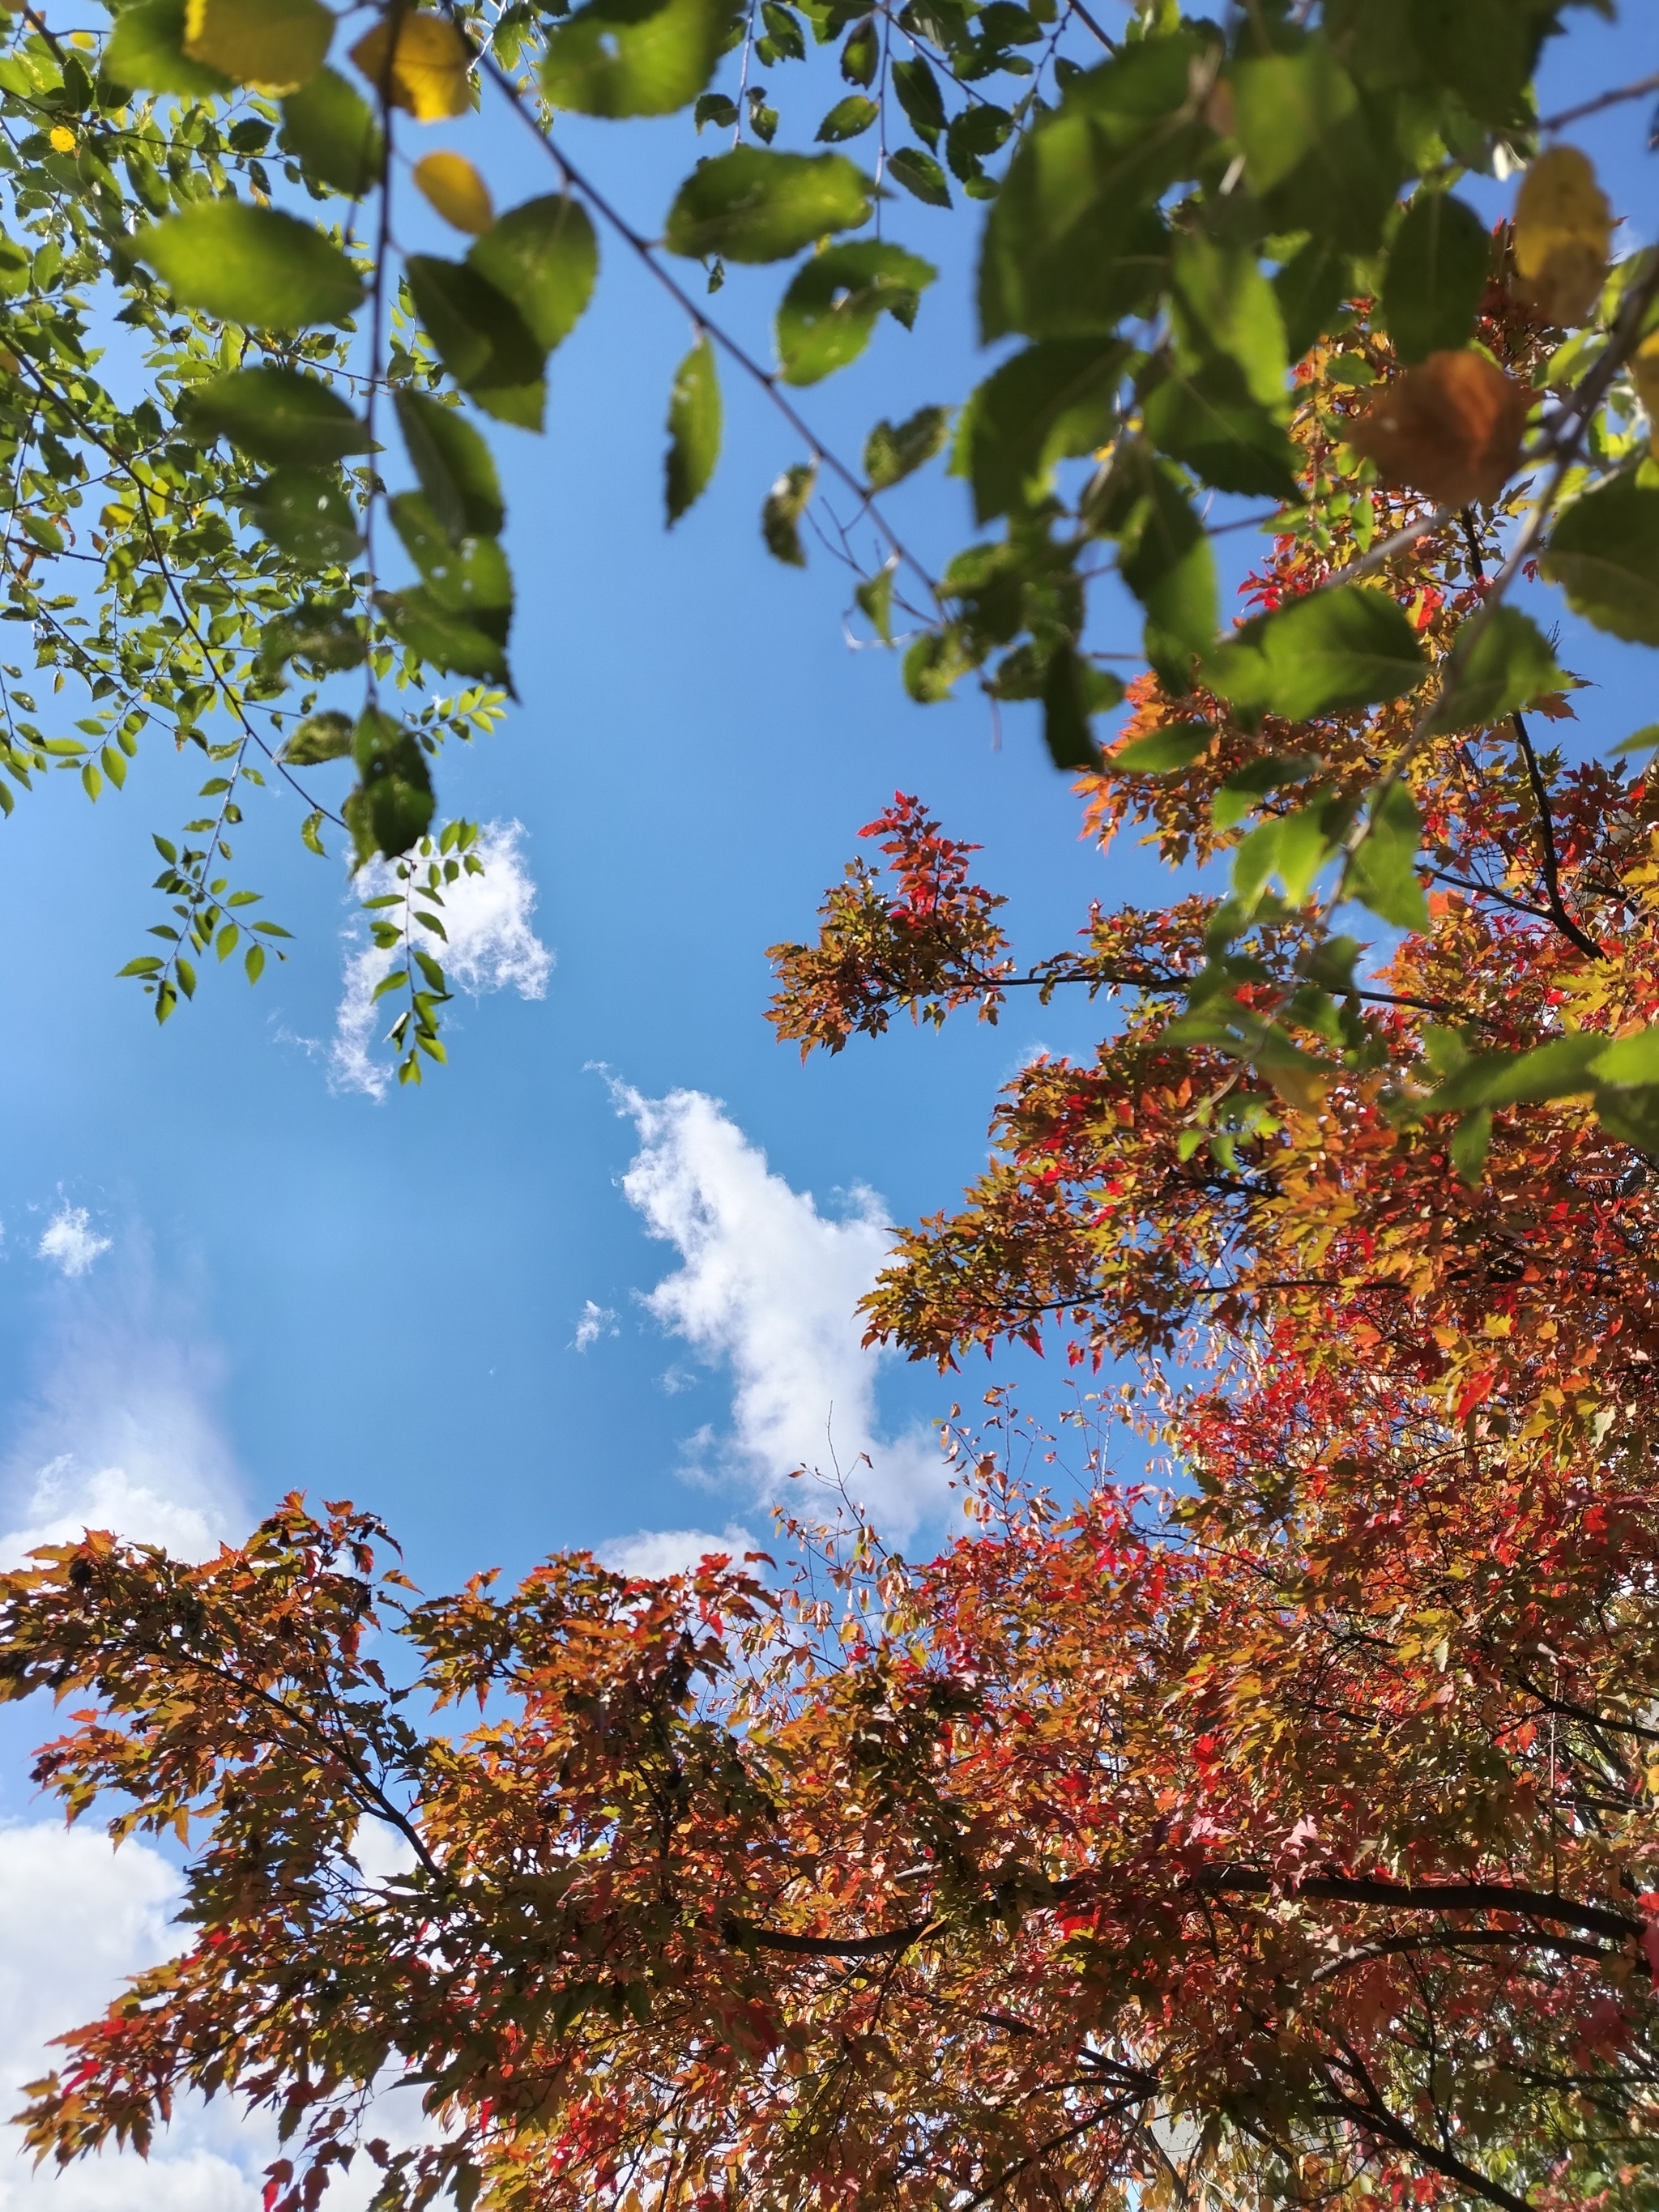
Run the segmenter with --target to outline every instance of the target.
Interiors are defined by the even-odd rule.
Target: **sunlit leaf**
[[[665,458],[665,498],[668,525],[672,527],[701,495],[711,478],[719,453],[721,434],[721,399],[713,344],[706,334],[700,337],[679,365],[671,393],[667,420],[669,444]]]
[[[341,249],[309,224],[273,209],[227,199],[206,202],[137,232],[132,250],[153,268],[182,303],[246,327],[282,330],[341,320],[356,307],[364,294],[363,281]]]
[[[805,156],[744,146],[703,162],[681,186],[668,217],[665,242],[674,253],[698,258],[714,255],[739,263],[765,263],[786,258],[828,234],[860,226],[870,215],[869,181],[846,157],[835,155]]]

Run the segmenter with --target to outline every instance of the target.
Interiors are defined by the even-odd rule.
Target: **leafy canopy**
[[[159,728],[207,756],[206,813],[161,847],[164,949],[130,964],[164,1017],[210,947],[254,975],[281,934],[232,884],[243,805],[275,787],[401,875],[375,910],[404,1076],[441,1054],[444,891],[479,861],[473,825],[438,818],[434,757],[504,711],[514,606],[492,422],[541,427],[549,362],[595,293],[602,249],[641,258],[687,312],[690,348],[665,364],[667,520],[688,512],[719,465],[724,369],[789,413],[804,450],[763,498],[764,543],[796,566],[817,533],[854,566],[854,603],[922,704],[975,682],[994,702],[1031,702],[1102,844],[1134,827],[1216,886],[1152,911],[1094,912],[1070,949],[1022,966],[965,845],[902,793],[825,903],[816,942],[775,946],[778,1031],[807,1049],[1078,988],[1111,1009],[1095,1060],[1029,1066],[998,1104],[994,1159],[960,1209],[907,1231],[866,1307],[871,1335],[945,1365],[1010,1339],[1138,1368],[1121,1404],[1177,1478],[1170,1492],[1113,1482],[1089,1413],[1075,1508],[1024,1486],[1012,1411],[954,1439],[968,1532],[920,1567],[889,1554],[860,1519],[787,1524],[794,1574],[758,1559],[632,1581],[579,1557],[422,1601],[364,1516],[290,1498],[245,1547],[196,1566],[94,1533],[0,1580],[0,1689],[81,1701],[36,1770],[67,1807],[189,1844],[191,1946],[79,2032],[24,2117],[42,2157],[148,2140],[179,2093],[224,2090],[281,2115],[269,2212],[298,2212],[356,2158],[376,2168],[379,2207],[900,2207],[1651,2206],[1659,2058],[1659,1531],[1652,1480],[1659,1132],[1659,731],[1570,769],[1542,729],[1575,714],[1547,595],[1615,638],[1659,644],[1659,252],[1619,259],[1595,167],[1534,105],[1534,70],[1574,15],[1553,0],[1254,0],[1220,24],[1145,0],[1120,38],[1078,5],[592,0],[574,12],[389,7],[342,53],[317,0],[135,0],[99,39],[14,18],[5,99],[9,607],[56,687],[85,691],[84,742],[52,734],[8,666],[6,773],[24,791],[59,762],[98,797]],[[811,387],[927,309],[934,265],[892,232],[912,199],[974,223],[985,374],[841,457],[806,428]],[[562,150],[559,110],[731,133],[687,173],[650,242]],[[533,129],[553,169],[545,194],[498,212],[489,178],[425,135],[480,100]],[[963,478],[981,539],[937,560],[897,525],[905,480],[939,462]],[[439,2129],[413,2148],[362,2139],[365,2100],[389,2068],[419,2083]],[[712,301],[728,278],[776,286],[776,374],[730,338]],[[468,242],[398,261],[388,202],[412,187]],[[1216,533],[1253,524],[1267,537],[1237,624],[1223,615]],[[149,380],[105,386],[93,337],[118,296]],[[763,71],[807,84],[839,75],[788,141]],[[408,1870],[370,1880],[353,1851],[366,1819],[400,1837]],[[1489,235],[1459,185],[1519,171],[1510,216]],[[1139,614],[1118,635],[1098,587],[1115,574]]]

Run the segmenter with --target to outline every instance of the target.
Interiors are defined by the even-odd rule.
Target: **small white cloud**
[[[629,1537],[613,1539],[594,1549],[599,1564],[631,1577],[661,1577],[690,1570],[708,1553],[726,1553],[740,1559],[745,1553],[759,1548],[749,1531],[732,1523],[719,1536],[700,1530],[642,1530]]]
[[[37,1257],[55,1263],[67,1278],[77,1278],[87,1273],[99,1257],[111,1249],[111,1239],[91,1230],[88,1209],[64,1203],[50,1222],[37,1246]]]
[[[710,1097],[682,1091],[658,1102],[616,1085],[618,1107],[635,1120],[643,1142],[622,1184],[652,1235],[676,1245],[684,1264],[646,1297],[647,1309],[708,1363],[726,1363],[733,1375],[732,1431],[724,1457],[761,1499],[776,1498],[801,1467],[838,1472],[886,1529],[902,1536],[943,1502],[946,1474],[938,1438],[918,1426],[895,1438],[883,1435],[875,1398],[880,1352],[864,1347],[857,1303],[872,1285],[890,1249],[879,1200],[866,1188],[853,1191],[845,1218],[831,1218],[768,1168],[765,1157]]]
[[[585,1300],[581,1314],[578,1319],[572,1347],[580,1352],[585,1352],[604,1336],[615,1337],[620,1334],[616,1325],[617,1317],[614,1310],[602,1306],[591,1298]]]
[[[453,983],[476,996],[512,988],[526,1000],[544,998],[555,957],[531,927],[538,893],[520,848],[524,828],[517,820],[485,825],[477,851],[485,865],[483,876],[464,873],[444,889],[442,915],[448,941],[430,944]],[[330,1054],[331,1079],[336,1088],[384,1097],[392,1079],[392,1060],[380,1048],[398,1007],[374,999],[376,986],[403,961],[401,950],[368,945],[349,955]],[[359,877],[356,888],[362,896],[389,896],[400,888],[394,870],[388,863],[375,861]],[[399,908],[387,908],[379,916],[401,927],[403,915]],[[429,940],[417,925],[413,933],[423,944]]]
[[[86,1527],[111,1528],[131,1539],[161,1543],[188,1558],[205,1557],[243,1521],[241,1481],[214,1407],[218,1382],[217,1364],[189,1306],[163,1293],[152,1279],[142,1238],[125,1239],[121,1260],[59,1316],[0,1463],[0,1560],[13,1566],[36,1544],[77,1540]]]

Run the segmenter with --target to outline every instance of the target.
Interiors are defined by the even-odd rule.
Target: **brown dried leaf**
[[[1528,391],[1480,352],[1462,350],[1437,352],[1382,387],[1349,430],[1349,441],[1358,453],[1376,462],[1387,483],[1421,491],[1441,505],[1457,506],[1496,501],[1516,464],[1530,401]]]

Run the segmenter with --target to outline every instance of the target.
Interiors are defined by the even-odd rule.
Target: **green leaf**
[[[363,282],[342,250],[309,224],[272,209],[222,198],[198,204],[176,216],[139,229],[132,241],[133,252],[153,269],[182,303],[246,328],[283,330],[343,320],[363,298]]]
[[[692,347],[678,367],[671,394],[666,425],[670,441],[665,459],[665,494],[668,526],[672,527],[702,494],[712,477],[720,450],[722,428],[722,404],[712,341],[705,332]]]
[[[880,41],[873,15],[866,15],[849,33],[842,47],[840,60],[840,71],[845,81],[866,88],[873,82],[880,61]]]
[[[1045,494],[1051,470],[1063,458],[1085,454],[1110,441],[1118,426],[1118,392],[1130,348],[1122,342],[1077,339],[1037,344],[1013,356],[976,388],[962,410],[951,464],[952,472],[970,478],[978,522],[1024,507]]]
[[[192,434],[205,441],[223,434],[239,451],[270,465],[332,463],[368,449],[367,428],[343,398],[320,379],[283,366],[270,364],[236,371],[188,390],[182,406],[183,417]]]
[[[1598,628],[1628,641],[1659,645],[1659,490],[1641,488],[1630,477],[1620,477],[1585,495],[1567,509],[1556,524],[1540,567],[1545,576],[1561,585],[1573,610]]]
[[[567,20],[550,27],[541,75],[544,92],[552,106],[590,115],[616,118],[671,113],[691,103],[708,84],[725,46],[734,16],[730,0],[590,0]]]
[[[1236,365],[1246,392],[1263,410],[1281,420],[1289,416],[1288,357],[1282,313],[1273,286],[1250,247],[1223,245],[1197,232],[1177,239],[1171,256],[1172,314],[1187,365],[1197,368],[1219,358]]]
[[[504,639],[441,605],[429,589],[418,587],[410,590],[377,593],[376,605],[393,634],[434,669],[512,687]]]
[[[762,17],[767,37],[777,50],[779,57],[800,61],[805,60],[806,49],[799,22],[790,9],[781,4],[781,0],[762,0]]]
[[[945,124],[945,111],[936,76],[924,55],[918,54],[912,58],[892,63],[890,72],[891,83],[910,125],[930,148],[935,146]]]
[[[1301,501],[1297,453],[1281,422],[1252,395],[1237,362],[1218,355],[1192,374],[1166,362],[1159,364],[1160,379],[1144,393],[1144,420],[1146,434],[1158,449],[1186,464],[1205,483],[1222,490],[1266,496],[1286,502]]]
[[[1162,728],[1115,749],[1106,762],[1109,768],[1139,774],[1160,774],[1188,767],[1208,752],[1217,734],[1210,725],[1200,722],[1187,722]]]
[[[1316,234],[1276,272],[1272,281],[1285,327],[1287,357],[1298,361],[1332,325],[1351,289],[1349,257],[1329,240]]]
[[[1122,317],[1148,310],[1166,283],[1170,234],[1158,204],[1173,183],[1194,173],[1212,134],[1194,112],[1188,117],[1191,64],[1205,50],[1204,34],[1187,31],[1127,46],[1115,59],[1068,85],[1061,108],[1041,118],[1010,165],[986,228],[979,273],[979,307],[982,337],[988,340],[1018,330],[1035,337],[1066,337],[1113,331]]]
[[[1146,611],[1149,632],[1148,654],[1160,672],[1184,689],[1188,681],[1186,658],[1202,653],[1212,640],[1218,618],[1218,598],[1214,561],[1209,540],[1178,477],[1164,465],[1148,459],[1142,495],[1122,534],[1119,566],[1122,578]]]
[[[861,580],[854,587],[855,601],[884,644],[891,645],[891,603],[895,564],[890,559],[874,576]]]
[[[353,750],[361,779],[342,810],[353,838],[359,867],[378,853],[391,860],[408,850],[426,831],[434,813],[434,800],[426,758],[415,735],[393,718],[372,707],[364,710],[354,732]]]
[[[546,392],[543,378],[545,352],[517,307],[473,264],[416,254],[405,258],[405,273],[416,308],[443,362],[458,383],[487,413],[520,427],[540,429]]]
[[[1547,33],[1555,27],[1555,9],[1527,4],[1525,0],[1409,0],[1410,34],[1416,51],[1436,82],[1452,89],[1474,116],[1496,127],[1527,127],[1533,112],[1526,94]]]
[[[1659,1085],[1659,1028],[1650,1027],[1614,1041],[1596,1056],[1592,1068],[1598,1083],[1620,1086]]]
[[[877,119],[879,111],[875,102],[864,94],[855,94],[842,98],[825,115],[815,136],[820,143],[839,143],[856,137],[869,129]]]
[[[887,174],[904,187],[911,195],[925,204],[949,209],[952,202],[944,171],[933,156],[915,148],[904,147],[891,155],[887,164]]]
[[[802,264],[785,294],[776,317],[776,343],[784,382],[799,386],[812,383],[849,362],[863,351],[881,312],[891,313],[908,327],[914,320],[921,291],[937,276],[933,265],[898,246],[873,240],[861,240],[824,249]]]
[[[291,659],[321,674],[362,665],[368,645],[362,621],[347,610],[307,601],[290,613],[268,622],[262,635],[258,665],[266,678],[276,674]]]
[[[483,439],[459,412],[431,397],[400,386],[393,396],[410,463],[436,518],[453,541],[471,535],[496,536],[503,525],[504,507],[494,460]]]
[[[461,617],[501,644],[506,641],[513,612],[513,592],[509,567],[497,538],[471,534],[457,542],[451,538],[423,494],[406,491],[390,501],[391,516],[405,550],[419,571],[431,603],[446,613]]]
[[[137,0],[137,4],[120,8],[102,58],[102,73],[116,83],[137,88],[191,96],[207,96],[232,91],[232,79],[204,63],[192,59],[184,52],[185,0]]]
[[[1414,865],[1421,835],[1421,817],[1405,784],[1397,781],[1372,810],[1366,836],[1353,854],[1346,890],[1380,918],[1401,929],[1426,930],[1429,921],[1427,906]]]
[[[706,124],[713,123],[721,130],[732,130],[738,122],[739,111],[734,102],[724,94],[708,93],[699,97],[694,107],[694,123],[699,135]]]
[[[762,533],[767,547],[775,558],[789,566],[804,567],[806,560],[799,538],[799,524],[816,486],[817,465],[815,461],[789,467],[775,481],[763,507]]]
[[[870,216],[869,180],[842,155],[805,156],[744,146],[701,163],[679,189],[668,218],[665,242],[672,252],[690,258],[720,257],[738,263],[760,264],[787,258],[826,234],[858,227]]]
[[[1421,683],[1426,665],[1422,649],[1405,611],[1383,592],[1351,585],[1314,592],[1250,623],[1206,657],[1205,683],[1249,714],[1270,713],[1294,721],[1352,709],[1401,696]]]
[[[1247,179],[1276,227],[1326,237],[1347,252],[1370,253],[1378,244],[1403,171],[1389,135],[1389,112],[1381,102],[1364,102],[1322,33],[1315,33],[1293,53],[1251,56],[1235,64],[1231,76],[1237,135],[1244,153]]]
[[[1591,1066],[1607,1050],[1607,1038],[1599,1033],[1577,1033],[1521,1054],[1500,1053],[1471,1054],[1422,1104],[1425,1114],[1543,1102],[1589,1091],[1596,1085]]]
[[[1659,723],[1648,725],[1611,749],[1613,757],[1659,750]]]
[[[1221,832],[1234,827],[1253,812],[1258,800],[1274,790],[1300,782],[1316,774],[1322,764],[1318,755],[1269,756],[1251,762],[1229,776],[1218,788],[1212,803],[1212,820],[1216,830]]]
[[[262,534],[296,560],[320,566],[349,562],[362,546],[356,515],[337,477],[329,471],[294,467],[276,470],[246,497],[245,510]]]
[[[598,244],[592,224],[581,204],[571,195],[548,195],[505,211],[469,251],[467,262],[514,304],[544,353],[556,347],[570,331],[588,306],[598,272]]]
[[[882,490],[902,480],[930,459],[943,447],[948,431],[950,410],[943,406],[927,405],[896,426],[884,420],[875,425],[866,441],[864,456],[865,474],[872,489]]]
[[[353,726],[347,714],[331,710],[311,715],[286,739],[277,757],[289,766],[309,767],[345,756],[352,748]]]
[[[1655,1158],[1659,1158],[1659,1085],[1630,1088],[1607,1086],[1595,1090],[1595,1105],[1598,1121],[1608,1134]]]
[[[1384,320],[1397,356],[1407,363],[1420,362],[1434,351],[1462,349],[1474,333],[1476,313],[1487,281],[1492,245],[1483,221],[1464,201],[1424,185],[1418,190],[1394,239],[1382,284],[1382,301]]]
[[[1091,679],[1093,672],[1069,643],[1062,642],[1050,654],[1042,684],[1043,736],[1054,766],[1065,773],[1098,769],[1102,757],[1091,730],[1090,715],[1093,695]]]
[[[1460,1179],[1470,1188],[1478,1188],[1482,1181],[1492,1129],[1491,1110],[1481,1108],[1462,1116],[1448,1146],[1451,1163]]]
[[[283,125],[278,143],[298,161],[307,180],[356,198],[364,198],[379,183],[384,161],[384,141],[378,120],[355,87],[334,69],[325,67],[309,82],[282,100]]]
[[[1501,605],[1488,613],[1468,652],[1456,655],[1449,686],[1428,726],[1436,735],[1501,722],[1540,695],[1560,691],[1569,680],[1558,665],[1550,643],[1530,618],[1516,609]]]

